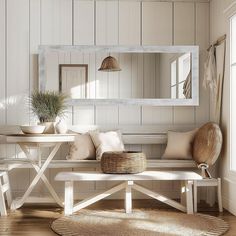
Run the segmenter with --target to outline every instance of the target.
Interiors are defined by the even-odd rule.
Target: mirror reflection
[[[86,52],[72,51],[70,52],[49,52],[45,55],[46,69],[45,73],[46,79],[46,90],[61,91],[68,94],[72,99],[127,99],[131,98],[140,99],[192,99],[192,93],[191,52],[179,53],[123,53]]]

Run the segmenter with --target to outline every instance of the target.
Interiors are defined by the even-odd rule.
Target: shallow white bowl
[[[42,134],[44,132],[45,128],[45,126],[39,125],[32,126],[26,125],[22,125],[24,126],[20,126],[21,129],[24,134]]]

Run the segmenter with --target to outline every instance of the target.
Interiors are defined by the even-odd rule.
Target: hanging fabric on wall
[[[216,59],[217,77],[217,88],[216,95],[215,100],[216,98],[215,105],[215,122],[217,122],[219,124],[221,120],[221,109],[222,103],[223,85],[224,76],[225,66],[225,55],[226,45],[225,41],[220,44],[221,45],[216,46]]]
[[[224,36],[217,40],[217,42],[210,46],[208,50],[208,54],[205,66],[203,85],[204,88],[209,88],[211,93],[211,96],[213,104],[213,115],[214,113],[213,121],[219,124],[220,124],[221,118],[222,92],[223,94],[223,85],[225,66],[225,55],[226,45],[225,38],[226,40],[226,35],[224,35]]]
[[[208,51],[207,59],[204,66],[204,75],[203,86],[206,90],[209,87],[212,92],[215,93],[216,91],[216,72],[216,68],[215,51],[215,46],[212,45]]]
[[[183,88],[183,93],[186,99],[190,99],[192,98],[191,91],[192,86],[191,83],[191,71],[190,71],[187,77],[187,78],[184,83]]]

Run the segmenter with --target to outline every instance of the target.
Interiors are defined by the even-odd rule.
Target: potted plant
[[[30,99],[31,107],[33,114],[34,114],[38,117],[40,124],[45,126],[45,130],[44,133],[55,133],[54,123],[55,123],[57,117],[61,117],[60,118],[64,116],[66,112],[66,106],[65,102],[67,97],[64,94],[56,92],[51,91],[39,92],[41,91],[36,91],[31,94]]]

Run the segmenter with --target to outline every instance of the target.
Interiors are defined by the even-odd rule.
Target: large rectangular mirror
[[[71,104],[128,104],[147,105],[170,106],[198,105],[199,101],[198,46],[153,46],[123,47],[115,46],[111,47],[93,46],[40,46],[39,63],[39,87],[41,91],[47,90],[60,91],[67,93]]]

